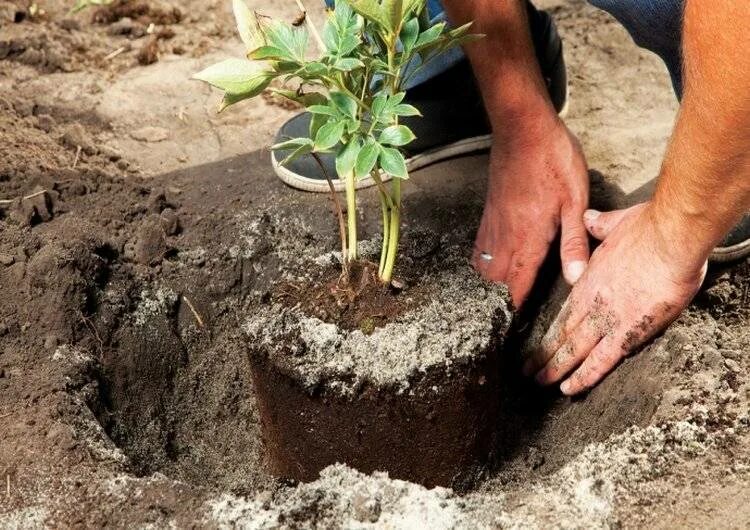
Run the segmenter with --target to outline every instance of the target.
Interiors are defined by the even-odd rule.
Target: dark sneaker
[[[741,220],[715,249],[710,256],[710,261],[717,263],[723,263],[738,260],[750,256],[750,213],[747,213]]]
[[[409,90],[405,102],[416,106],[425,117],[403,118],[403,123],[412,129],[418,138],[405,149],[407,169],[413,171],[450,158],[486,150],[491,146],[491,130],[480,92],[468,61],[464,59],[445,72]],[[561,116],[567,111],[568,95],[567,75],[563,57],[562,43],[551,16],[528,3],[529,20],[536,53],[553,103]],[[273,167],[280,179],[292,187],[311,192],[328,192],[330,188],[323,173],[312,156],[303,156],[282,167],[279,163],[289,154],[283,151],[272,152]],[[304,112],[285,123],[277,135],[276,142],[308,135],[310,115]],[[322,160],[332,178],[336,177],[334,156],[322,155]],[[375,185],[371,177],[357,180],[357,189]],[[337,190],[343,189],[344,183],[336,178],[333,182]],[[454,103],[457,94],[461,99],[461,106]]]

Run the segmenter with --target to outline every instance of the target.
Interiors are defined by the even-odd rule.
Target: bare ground
[[[0,205],[0,527],[275,527],[349,527],[374,523],[396,527],[643,527],[746,528],[750,523],[746,499],[750,490],[750,358],[750,264],[742,263],[714,272],[689,311],[649,347],[629,360],[585,398],[570,401],[517,379],[517,352],[508,351],[504,431],[506,442],[499,466],[476,491],[464,497],[332,467],[318,482],[294,488],[267,476],[240,325],[268,289],[269,281],[283,273],[290,253],[330,251],[337,244],[326,198],[293,192],[272,177],[266,149],[277,127],[294,112],[266,98],[216,117],[217,94],[188,80],[189,74],[220,57],[238,53],[227,2],[182,2],[178,14],[166,3],[142,3],[125,22],[86,13],[69,17],[66,2],[38,2],[44,13],[31,14],[24,3],[0,2],[0,200],[42,194]],[[655,57],[637,50],[617,23],[579,1],[547,0],[564,35],[572,79],[570,124],[585,145],[595,184],[594,203],[621,206],[643,193],[640,186],[656,174],[676,108],[665,70]],[[479,156],[452,161],[415,174],[406,194],[406,238],[423,242],[449,230],[450,240],[469,244],[480,213],[487,159]],[[292,2],[271,6],[253,2],[267,13],[293,16]],[[377,216],[365,217],[362,225],[372,235]],[[374,197],[365,195],[361,211],[368,214]]]

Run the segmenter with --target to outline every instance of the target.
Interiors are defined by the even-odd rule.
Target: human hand
[[[586,163],[578,141],[556,115],[552,114],[529,125],[525,120],[522,127],[514,127],[509,124],[501,126],[505,134],[496,134],[490,161],[490,177],[484,211],[474,248],[473,265],[487,280],[507,283],[515,305],[519,307],[523,304],[536,278],[537,272],[560,228],[562,229],[561,254],[564,278],[571,284],[575,283],[584,271],[589,258],[588,239],[582,218],[588,201],[589,182]]]
[[[566,378],[560,388],[565,395],[573,395],[590,388],[602,379],[626,355],[658,333],[676,318],[696,294],[705,277],[707,265],[705,257],[687,256],[674,237],[665,233],[665,228],[653,211],[651,203],[644,203],[625,210],[601,213],[589,209],[584,217],[587,230],[603,243],[593,253],[587,270],[572,290],[560,313],[549,329],[537,351],[527,361],[523,369],[526,375],[536,374],[536,381],[547,386]]]

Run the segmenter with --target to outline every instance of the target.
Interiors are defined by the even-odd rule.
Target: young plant
[[[378,188],[381,202],[383,237],[378,276],[383,283],[391,283],[399,244],[401,221],[401,181],[408,178],[406,163],[401,150],[415,139],[414,132],[398,121],[403,117],[420,116],[419,110],[404,102],[406,85],[425,65],[445,51],[477,37],[468,33],[470,24],[450,29],[444,22],[430,24],[425,0],[337,0],[320,34],[308,20],[303,5],[296,0],[302,14],[292,25],[250,12],[243,0],[232,0],[239,34],[247,49],[247,59],[229,59],[208,68],[193,76],[224,91],[220,111],[240,101],[257,96],[267,89],[305,106],[312,115],[308,137],[290,138],[271,149],[290,153],[280,164],[285,164],[300,156],[314,156],[325,173],[319,154],[334,153],[337,176],[345,184],[346,220],[329,175],[326,174],[339,219],[344,273],[358,259],[356,199],[356,180],[371,176]],[[311,59],[308,55],[308,42],[311,33],[321,53]],[[284,88],[268,88],[274,79],[280,79]],[[388,185],[384,182],[386,173],[393,178]]]

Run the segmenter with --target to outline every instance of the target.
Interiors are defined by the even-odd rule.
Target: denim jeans
[[[670,74],[675,91],[680,97],[682,90],[681,49],[682,15],[684,0],[588,0],[591,4],[610,13],[627,29],[636,44],[657,54],[664,61]],[[462,58],[461,50],[453,50],[436,59],[421,71],[421,75],[416,76],[412,83],[416,85],[446,70]],[[429,12],[435,22],[445,20],[445,13],[439,0],[428,0]],[[330,7],[335,0],[325,0]]]

